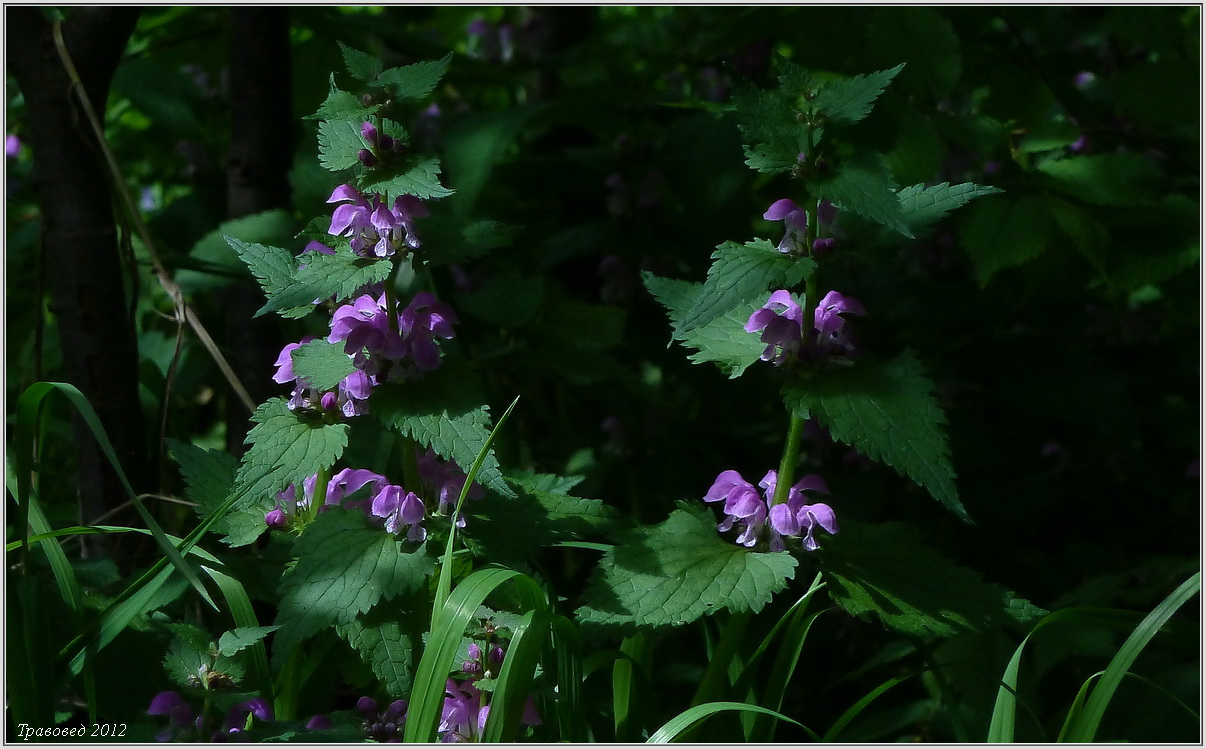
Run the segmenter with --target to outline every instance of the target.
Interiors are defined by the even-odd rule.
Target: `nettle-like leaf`
[[[997,272],[1008,267],[1019,265],[1040,255],[1047,247],[1053,236],[1056,224],[1044,198],[1037,195],[1029,195],[1015,201],[1004,196],[980,202],[961,215],[959,220],[961,244],[970,256],[975,266],[977,276],[983,286]]]
[[[442,459],[454,461],[463,471],[468,471],[487,441],[491,428],[488,406],[483,404],[474,377],[462,367],[447,363],[440,369],[412,382],[380,385],[375,390],[372,402],[372,412],[383,425],[433,449]],[[504,480],[492,449],[484,459],[477,478],[477,482],[509,498],[515,494]]]
[[[186,485],[186,497],[197,505],[194,509],[200,517],[205,517],[219,508],[231,495],[239,462],[231,455],[222,451],[208,450],[170,440],[168,440],[170,453],[180,466]],[[264,510],[256,504],[232,508],[213,524],[212,532],[224,535],[223,541],[231,545],[239,545],[250,543],[264,531]]]
[[[737,307],[753,302],[764,303],[768,290],[792,287],[806,280],[816,268],[816,263],[809,258],[803,257],[796,258],[780,252],[767,239],[758,239],[742,244],[730,241],[721,244],[712,256],[714,261],[709,269],[702,292],[676,329],[677,333],[684,334],[712,322]]]
[[[261,405],[250,419],[256,424],[249,432],[245,443],[251,446],[244,455],[236,476],[234,494],[239,497],[232,508],[232,514],[241,513],[256,522],[239,524],[238,533],[231,529],[224,541],[234,547],[253,542],[265,529],[263,515],[274,506],[273,497],[290,484],[301,485],[305,478],[333,465],[347,445],[348,424],[342,423],[332,424],[308,421],[289,409],[284,398],[273,398]]]
[[[331,343],[323,339],[319,339],[303,344],[292,352],[293,368],[298,380],[307,382],[313,387],[323,390],[333,389],[356,369],[351,358],[346,354],[342,343]]]
[[[952,184],[944,182],[927,188],[924,184],[916,184],[901,189],[897,194],[903,217],[910,230],[915,234],[939,221],[952,211],[979,197],[1002,193],[1000,188],[969,183]]]
[[[386,88],[394,100],[413,99],[423,99],[429,95],[443,76],[452,58],[451,52],[439,60],[418,62],[410,65],[388,69],[381,72],[373,78],[373,85]]]
[[[332,74],[330,80],[330,87],[327,97],[316,112],[303,118],[311,120],[352,120],[356,122],[362,122],[381,108],[380,104],[364,105],[360,98],[349,92],[339,89]]]
[[[864,618],[876,618],[887,627],[907,634],[945,637],[966,632],[979,631],[1011,621],[1028,622],[1047,613],[997,586],[984,582],[979,574],[958,565],[941,554],[926,547],[914,529],[903,523],[872,525],[844,522],[841,531],[829,539],[816,555],[831,598],[850,614]]]
[[[1073,197],[1097,205],[1126,208],[1156,203],[1160,198],[1163,173],[1155,161],[1139,153],[1109,153],[1094,155],[1074,156],[1042,163],[1038,168],[1046,176],[1053,187]]]
[[[267,302],[254,316],[258,316],[271,312],[280,312],[288,317],[302,316],[295,313],[299,310],[308,312],[316,300],[335,298],[341,301],[347,299],[364,286],[383,281],[391,275],[392,263],[389,259],[371,259],[358,257],[348,249],[341,248],[336,254],[306,253],[304,257],[304,267],[299,267],[288,283],[274,294],[270,295]]]
[[[225,633],[219,638],[218,649],[223,656],[233,656],[242,650],[262,640],[269,634],[277,630],[279,626],[261,626],[259,627],[240,627]]]
[[[798,162],[798,154],[811,152],[808,130],[797,118],[798,112],[792,104],[792,98],[777,90],[769,91],[752,90],[736,94],[734,99],[747,165],[761,172],[774,173],[786,171]]]
[[[402,541],[392,534],[370,524],[362,512],[333,507],[308,525],[295,544],[296,564],[285,572],[279,588],[281,598],[276,624],[280,626],[274,641],[274,659],[281,660],[307,638],[332,625],[346,626],[379,602],[419,588],[434,571],[434,562],[426,553],[426,545],[404,552]]]
[[[684,625],[723,608],[733,611],[760,611],[794,574],[798,561],[788,552],[767,553],[755,552],[722,539],[717,532],[715,518],[707,507],[675,510],[664,523],[619,533],[618,545],[604,554],[584,594],[586,604],[576,612],[581,623],[655,627]]]
[[[506,480],[513,485],[517,484],[529,491],[549,492],[559,494],[565,494],[571,491],[586,478],[582,475],[575,475],[563,476],[555,474],[538,473],[528,470],[509,471]]]
[[[904,219],[904,214],[896,192],[896,186],[886,161],[882,155],[870,152],[859,152],[842,161],[836,171],[815,179],[814,185],[820,197],[829,200],[841,209],[852,211],[872,221],[894,230],[910,238],[914,237]]]
[[[661,278],[646,271],[641,274],[645,286],[667,310],[673,330],[673,339],[696,351],[687,357],[694,363],[713,362],[732,379],[740,376],[748,367],[759,359],[765,348],[759,336],[745,331],[744,326],[750,315],[762,304],[754,303],[735,308],[709,323],[685,333],[678,332],[681,321],[695,306],[704,290],[704,284]]]
[[[515,489],[517,496],[509,499],[490,496],[466,504],[465,513],[468,519],[463,538],[476,555],[501,562],[528,560],[540,548],[559,544],[564,541],[601,535],[613,529],[619,518],[618,511],[599,500],[571,496],[561,492],[544,490],[539,487],[550,483],[548,479],[529,481],[508,478],[508,483]],[[566,482],[554,482],[554,486]]]
[[[339,633],[358,653],[362,661],[368,665],[381,682],[387,694],[397,696],[408,694],[411,688],[412,676],[409,668],[411,639],[404,633],[397,619],[398,613],[391,617],[384,612],[384,607],[376,607],[366,615],[338,628]]]
[[[452,195],[454,191],[442,185],[440,181],[441,168],[439,158],[432,156],[416,156],[392,165],[380,166],[369,171],[360,179],[359,188],[363,193],[375,193],[383,195],[384,203],[391,204],[400,195],[412,195],[422,199],[441,198]]]
[[[957,495],[945,431],[946,416],[932,394],[933,384],[923,373],[922,368],[912,351],[907,351],[889,362],[861,361],[852,367],[818,373],[807,379],[799,379],[784,387],[784,398],[796,418],[816,417],[835,439],[850,445],[869,458],[885,463],[927,490],[948,509],[967,521],[967,513]]]
[[[825,117],[829,123],[847,125],[855,123],[866,117],[871,111],[875,102],[896,75],[905,67],[903,63],[889,69],[828,83],[820,88],[812,103],[818,113]]]
[[[383,62],[377,57],[351,47],[341,41],[338,42],[348,74],[361,81],[368,81],[374,78],[382,72]]]
[[[252,272],[264,292],[266,297],[270,298],[279,293],[289,286],[297,270],[297,262],[293,254],[286,249],[241,240],[227,235],[225,240],[235,251]]]
[[[327,171],[338,172],[356,166],[360,163],[358,156],[360,150],[366,148],[367,144],[361,134],[361,122],[356,119],[340,119],[322,120],[318,125],[319,162]]]

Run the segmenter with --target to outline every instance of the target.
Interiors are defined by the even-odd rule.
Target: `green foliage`
[[[299,382],[304,381],[312,387],[322,390],[332,390],[345,378],[356,370],[351,358],[346,354],[342,343],[331,343],[320,338],[303,344],[298,348],[291,352],[294,372]]]
[[[997,194],[1003,192],[998,188],[970,183],[952,184],[945,182],[927,187],[921,183],[901,189],[897,194],[904,220],[911,232],[917,234],[941,220],[950,212],[978,197]]]
[[[238,627],[222,635],[218,642],[218,651],[224,656],[232,656],[248,647],[260,642],[269,634],[278,630],[279,626],[265,626],[261,627]]]
[[[733,611],[760,611],[793,575],[798,562],[788,552],[756,553],[719,537],[711,510],[699,507],[674,511],[669,518],[656,526],[625,531],[617,535],[617,546],[605,553],[584,594],[585,605],[576,612],[579,620],[585,624],[655,627],[682,626],[723,608]]]
[[[233,514],[242,511],[244,517],[237,522],[228,518],[228,537],[223,540],[234,547],[252,543],[264,530],[263,515],[273,504],[272,498],[290,484],[301,486],[307,477],[331,466],[339,458],[347,444],[348,425],[341,423],[332,424],[310,421],[298,413],[290,410],[284,398],[273,398],[261,405],[250,418],[255,424],[245,440],[250,447],[244,455],[235,478]],[[249,520],[259,520],[254,526]]]
[[[390,276],[392,265],[388,261],[360,258],[344,248],[331,255],[320,253],[305,253],[304,260],[287,284],[270,297],[267,303],[257,312],[256,316],[275,311],[287,317],[299,317],[312,310],[312,306],[316,300],[334,298],[341,301],[349,298],[358,290],[368,285],[382,281]]]
[[[806,257],[796,258],[778,251],[767,239],[757,239],[743,244],[724,242],[712,255],[714,262],[709,269],[702,291],[676,328],[676,333],[685,334],[714,321],[739,305],[755,301],[763,302],[762,296],[769,290],[797,285],[807,279],[816,268],[816,262]]]
[[[383,71],[383,64],[380,58],[353,48],[339,40],[338,44],[346,68],[349,74],[358,80],[367,82],[377,77]]]
[[[889,362],[862,361],[847,369],[832,370],[790,383],[784,387],[785,399],[795,418],[814,417],[830,430],[832,437],[854,447],[868,457],[884,462],[925,488],[948,509],[967,520],[967,514],[957,495],[944,426],[947,418],[931,393],[933,386],[913,353],[907,351]]]
[[[441,167],[437,157],[417,156],[397,164],[378,167],[359,181],[361,191],[382,194],[384,203],[391,204],[400,195],[413,195],[423,199],[449,197],[454,191],[443,186],[440,181]]]
[[[859,152],[841,162],[834,173],[823,176],[816,181],[815,186],[819,197],[830,201],[839,208],[851,211],[908,237],[913,238],[896,192],[896,186],[885,158],[872,152]]]
[[[227,235],[226,240],[252,272],[266,295],[270,299],[276,296],[289,287],[297,270],[297,263],[291,252],[280,248],[244,241]],[[313,308],[307,304],[304,309],[307,314]]]
[[[430,94],[443,76],[452,58],[452,53],[449,53],[439,60],[421,62],[382,71],[373,78],[373,84],[387,88],[394,99],[424,99]]]
[[[411,656],[411,642],[398,623],[399,615],[391,617],[383,605],[373,609],[368,615],[359,617],[338,628],[341,634],[380,680],[386,693],[393,696],[407,695],[411,686],[410,660]]]
[[[817,557],[831,597],[847,612],[865,618],[873,616],[889,628],[906,634],[948,637],[961,632],[979,631],[1016,620],[1027,621],[1045,613],[1035,607],[1018,603],[1012,594],[982,581],[980,575],[956,564],[940,554],[927,548],[917,532],[903,523],[890,523],[872,526],[859,523],[843,523],[841,532],[825,541]]]
[[[376,104],[365,106],[358,97],[337,87],[332,73],[330,81],[330,90],[326,98],[315,114],[308,115],[307,119],[365,121],[380,109],[380,105]]]
[[[695,363],[714,362],[731,378],[737,378],[752,364],[758,360],[765,348],[758,336],[745,331],[744,326],[750,315],[761,304],[753,303],[737,307],[706,324],[684,333],[681,324],[687,314],[696,307],[704,291],[704,285],[685,281],[660,278],[646,271],[641,275],[646,287],[667,310],[673,327],[673,338],[696,350],[688,358]]]
[[[961,235],[963,245],[975,264],[977,275],[982,285],[987,283],[995,273],[1002,269],[1024,263],[1043,253],[1051,241],[1055,226],[1051,213],[1043,199],[1032,195],[1016,200],[1003,196],[977,203],[961,217]]]
[[[319,151],[319,161],[323,168],[333,172],[340,172],[359,165],[359,151],[368,147],[360,132],[361,122],[356,119],[344,119],[322,120],[318,127]]]
[[[218,508],[229,495],[234,481],[238,463],[231,455],[222,451],[202,448],[173,440],[168,440],[169,453],[179,466],[187,488],[186,497],[197,505],[197,514],[204,516]]]
[[[812,102],[815,109],[830,124],[851,125],[863,119],[871,112],[875,102],[898,73],[905,67],[903,63],[892,68],[865,75],[859,75],[827,84],[820,88]]]
[[[465,379],[455,365],[450,364],[418,380],[403,384],[378,386],[372,400],[372,407],[378,419],[389,428],[413,439],[421,445],[432,447],[443,459],[453,461],[467,471],[490,436],[489,407],[481,403],[472,382]],[[507,497],[515,496],[503,479],[497,460],[492,453],[487,456],[478,479],[481,484]]]
[[[739,121],[739,128],[744,140],[744,150],[747,166],[763,173],[785,172],[797,163],[798,153],[811,153],[812,147],[808,131],[797,119],[797,112],[792,106],[790,101],[777,91],[748,90],[733,97]]]
[[[346,626],[379,602],[419,588],[435,569],[424,545],[405,551],[401,540],[369,524],[362,512],[334,508],[321,514],[307,526],[295,546],[296,563],[281,578],[279,612],[275,623],[281,627],[274,639],[274,658],[280,661],[305,639],[334,624]]]
[[[1149,159],[1137,153],[1117,153],[1086,156],[1077,156],[1046,162],[1037,168],[1046,175],[1054,188],[1072,197],[1094,204],[1110,207],[1131,208],[1154,203],[1160,196],[1159,188],[1163,175],[1159,167]]]

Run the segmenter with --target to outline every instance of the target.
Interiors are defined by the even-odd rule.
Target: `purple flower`
[[[247,719],[249,715],[261,721],[270,722],[274,720],[273,710],[270,704],[262,698],[258,697],[234,705],[228,713],[226,721],[226,728],[228,732],[243,731],[247,724]]]
[[[772,221],[784,220],[786,232],[777,247],[780,252],[787,253],[799,252],[805,242],[805,236],[809,221],[808,213],[789,199],[781,199],[772,204],[762,218]]]
[[[703,499],[708,503],[724,499],[726,517],[717,527],[719,532],[726,532],[739,525],[742,529],[735,542],[748,548],[757,545],[765,535],[770,551],[781,551],[785,548],[784,537],[802,537],[802,546],[811,552],[819,547],[814,535],[815,528],[819,527],[832,534],[837,532],[838,528],[833,510],[824,503],[805,504],[806,491],[829,493],[821,476],[813,474],[804,477],[789,489],[786,502],[772,506],[777,480],[777,471],[770,470],[758,484],[764,490],[762,495],[736,471],[726,470],[721,473]]]
[[[389,533],[398,534],[403,526],[407,526],[407,540],[418,543],[425,540],[427,533],[421,524],[425,516],[425,508],[421,500],[416,494],[396,485],[388,485],[381,488],[374,496],[371,503],[371,515],[385,520],[385,528]]]
[[[331,325],[331,333],[327,340],[332,343],[344,342],[345,353],[352,356],[357,367],[365,369],[370,357],[377,355],[390,359],[398,359],[405,355],[406,350],[400,334],[392,332],[389,325],[385,295],[375,298],[369,295],[362,295],[351,303],[340,306],[333,314]]]
[[[367,486],[374,492],[378,491],[389,482],[386,477],[368,470],[346,468],[333,475],[328,482],[323,507],[342,506],[346,497]],[[277,507],[265,515],[265,522],[271,528],[287,528],[291,518],[297,517],[300,510],[309,510],[316,493],[318,475],[314,474],[304,480],[302,486],[302,496],[298,499],[296,486],[291,484],[276,495]],[[356,502],[349,502],[346,506],[363,510],[368,514],[367,499]]]
[[[751,315],[744,327],[746,331],[751,333],[762,332],[761,341],[768,344],[760,358],[779,366],[789,357],[798,353],[803,345],[802,327],[803,323],[803,310],[787,290],[778,290],[771,294],[766,304]]]
[[[431,490],[425,495],[429,497],[438,496],[438,512],[449,515],[454,509],[467,477],[454,461],[441,461],[430,446],[418,459],[418,467],[420,479],[425,487]],[[482,487],[475,482],[471,486],[467,497],[471,499],[480,499],[485,495]],[[458,527],[464,527],[464,518],[457,518]]]
[[[405,700],[397,700],[391,703],[384,711],[379,713],[376,701],[368,697],[361,697],[357,704],[357,709],[365,719],[364,729],[367,736],[379,742],[396,743],[407,718],[408,705]]]
[[[6,156],[10,158],[16,158],[19,156],[22,149],[22,144],[18,136],[14,134],[6,134],[5,147]]]
[[[434,339],[439,338],[448,340],[454,337],[452,325],[460,322],[450,305],[438,302],[430,292],[419,292],[399,317],[402,334],[405,340],[407,353],[420,371],[432,371],[440,366],[440,350]]]
[[[846,353],[852,349],[853,345],[844,334],[845,321],[841,314],[867,315],[866,311],[861,302],[851,297],[846,297],[831,289],[821,301],[814,313],[814,326],[818,335],[818,343],[825,348],[835,347]]]
[[[166,691],[158,694],[153,698],[146,712],[150,715],[168,715],[173,726],[182,728],[188,726],[192,717],[192,710],[179,694],[173,691]]]
[[[308,730],[324,730],[329,729],[333,726],[330,718],[325,715],[319,714],[313,716],[306,722],[305,727]]]
[[[401,245],[409,249],[416,249],[421,245],[414,225],[414,219],[428,216],[428,210],[416,196],[403,195],[395,200],[392,210],[383,203],[380,195],[366,197],[350,185],[344,184],[336,188],[328,199],[327,203],[341,203],[333,212],[328,233],[337,236],[347,236],[353,252],[362,257],[382,258],[392,256]]]

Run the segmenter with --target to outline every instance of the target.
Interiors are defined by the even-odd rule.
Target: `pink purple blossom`
[[[784,538],[801,538],[801,545],[807,550],[816,550],[819,546],[814,531],[819,527],[832,534],[839,531],[833,510],[825,503],[806,504],[806,492],[829,493],[821,476],[813,474],[804,477],[789,489],[786,502],[772,506],[777,480],[777,471],[770,470],[759,483],[762,494],[736,471],[727,469],[720,474],[703,498],[705,502],[724,501],[723,510],[726,518],[718,525],[719,532],[726,532],[736,527],[741,529],[736,541],[740,546],[753,547],[764,540],[770,551],[782,551],[785,547]]]

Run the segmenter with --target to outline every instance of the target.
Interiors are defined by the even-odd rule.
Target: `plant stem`
[[[311,522],[315,520],[321,509],[325,504],[328,484],[330,480],[330,467],[323,467],[318,472],[315,487],[315,495],[312,499],[310,504],[308,516],[308,521]],[[304,493],[304,488],[300,490]]]
[[[408,490],[422,496],[422,488],[418,465],[418,445],[413,438],[403,435],[401,450],[403,476],[402,477],[403,486]],[[430,502],[430,498],[422,497]]]
[[[772,507],[786,502],[794,476],[795,467],[799,456],[799,448],[805,420],[800,418],[791,417],[788,435],[782,459],[778,470],[776,487],[771,503]]]

